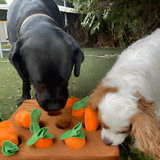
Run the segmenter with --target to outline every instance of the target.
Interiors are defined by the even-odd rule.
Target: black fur
[[[7,17],[7,25],[9,40],[11,44],[11,50],[8,57],[10,61],[16,69],[18,73],[23,81],[23,94],[18,106],[25,100],[31,98],[30,93],[30,83],[33,84],[33,87],[36,93],[36,98],[38,102],[43,109],[47,111],[53,111],[62,109],[65,105],[68,97],[68,81],[71,75],[72,69],[74,65],[74,75],[79,77],[81,64],[84,59],[83,53],[78,45],[74,39],[65,32],[59,10],[54,0],[15,0],[12,4],[9,9]],[[52,19],[46,16],[34,16],[27,21],[21,28],[22,23],[27,17],[36,13],[40,13],[45,14],[51,17]]]

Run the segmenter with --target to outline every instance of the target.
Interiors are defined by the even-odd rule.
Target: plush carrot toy
[[[79,122],[73,129],[68,131],[61,136],[60,139],[65,141],[66,145],[71,148],[74,149],[78,149],[84,147],[86,143],[85,136],[84,132],[81,130],[82,125],[83,124]]]
[[[10,121],[4,121],[0,122],[0,147],[2,147],[2,145],[3,141],[7,140],[10,141],[15,144],[18,145],[18,134],[15,127],[14,126]]]
[[[99,126],[98,113],[98,112],[92,110],[90,106],[88,106],[85,111],[85,117],[84,115],[85,120],[84,118],[85,124],[85,126],[86,130],[90,131],[94,131],[97,130],[98,126]]]
[[[47,130],[48,132],[48,128],[46,127],[44,127],[40,129],[39,123],[38,122],[41,114],[41,110],[35,109],[33,111],[32,109],[31,116],[31,120],[30,131],[34,134],[30,139],[29,141],[28,139],[27,145],[33,145],[33,143],[36,147],[41,148],[45,148],[51,146],[53,144],[53,140],[54,136],[53,135],[48,133]]]
[[[0,117],[0,147],[2,147],[2,151],[5,155],[9,156],[14,154],[20,149],[17,147],[18,143],[18,134],[15,127],[14,126],[10,121],[3,121],[2,117],[1,119]]]
[[[73,106],[76,101],[77,103],[77,99],[75,97],[71,96],[70,96],[67,101],[65,106],[68,107],[72,107]]]
[[[42,128],[29,139],[31,140],[28,140],[27,145],[29,145],[29,146],[34,144],[36,147],[41,148],[45,148],[51,146],[53,144],[53,140],[54,136],[53,135],[48,133],[47,130],[48,132],[48,128],[46,127],[44,127]]]
[[[15,122],[19,125],[26,128],[29,128],[31,123],[31,116],[30,118],[31,112],[27,111],[19,111],[15,117]]]
[[[80,101],[78,101],[75,103],[74,104],[72,108],[72,115],[78,117],[84,116],[85,110],[87,106],[88,102],[88,96],[87,96]]]
[[[16,116],[15,117],[15,122],[19,125],[26,128],[30,128],[31,122],[31,113],[33,118],[32,119],[32,124],[35,122],[39,121],[40,116],[42,112],[42,111],[37,109],[33,109],[32,112],[27,111],[23,111],[23,110],[18,112]]]

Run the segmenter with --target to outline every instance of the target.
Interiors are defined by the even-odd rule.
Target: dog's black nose
[[[111,144],[112,146],[112,143],[109,139],[105,138],[103,140],[105,144],[110,146]]]
[[[46,99],[41,101],[36,97],[37,102],[38,102],[42,109],[49,112],[52,111],[58,111],[64,108],[65,106],[65,102],[53,101]]]

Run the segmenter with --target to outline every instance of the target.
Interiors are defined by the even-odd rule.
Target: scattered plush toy
[[[73,129],[68,131],[61,136],[60,139],[65,141],[66,145],[71,148],[74,149],[78,149],[84,147],[86,143],[85,136],[84,132],[81,130],[82,125],[83,124],[79,122]]]
[[[0,147],[2,147],[2,151],[5,155],[9,156],[14,154],[20,149],[17,147],[18,143],[18,134],[15,127],[14,126],[10,121],[3,121],[2,117],[1,119],[0,117]]]
[[[65,106],[68,107],[72,107],[74,104],[75,102],[76,104],[77,100],[75,97],[71,96],[70,96],[67,101]]]
[[[98,116],[98,112],[97,111],[93,111],[90,106],[88,106],[85,111],[84,122],[85,120],[85,126],[86,130],[90,131],[94,131],[98,129],[99,123]]]
[[[35,123],[33,122],[37,122],[38,124],[40,116],[42,112],[42,111],[37,109],[33,109],[32,112],[26,111],[19,111],[15,117],[15,122],[19,125],[26,128],[30,128],[30,125],[33,124]],[[31,121],[31,115],[32,117],[32,124]]]
[[[78,117],[84,116],[86,107],[87,107],[88,101],[88,96],[87,96],[80,101],[78,101],[75,103],[74,104],[72,108],[72,115]]]
[[[33,143],[36,147],[41,148],[45,148],[51,146],[53,144],[53,140],[54,136],[46,131],[48,131],[48,128],[46,127],[44,127],[40,129],[39,122],[38,124],[40,116],[42,111],[37,109],[33,109],[31,113],[31,119],[30,130],[34,135],[28,140],[27,145],[33,145]]]

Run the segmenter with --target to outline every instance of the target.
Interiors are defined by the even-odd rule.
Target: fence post
[[[3,55],[1,43],[1,37],[0,39],[0,57],[3,58]]]

